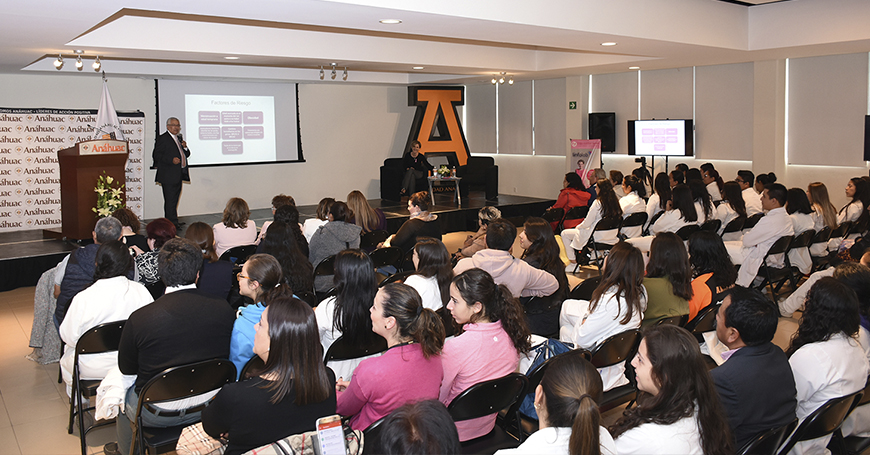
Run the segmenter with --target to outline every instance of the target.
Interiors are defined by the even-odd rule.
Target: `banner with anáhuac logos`
[[[60,175],[57,157],[57,151],[91,139],[96,121],[97,110],[0,108],[0,232],[61,227]],[[144,113],[136,112],[125,113],[119,112],[118,116],[125,136],[129,143],[129,154],[126,170],[126,192],[127,206],[141,219],[143,212],[143,194],[145,118]]]

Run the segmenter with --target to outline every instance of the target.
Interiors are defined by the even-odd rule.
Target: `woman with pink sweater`
[[[521,352],[530,350],[529,333],[521,305],[504,285],[496,285],[490,274],[483,270],[475,268],[466,271],[455,277],[450,288],[450,299],[447,305],[455,321],[463,326],[463,333],[445,342],[441,358],[444,372],[439,399],[446,405],[466,389],[477,383],[502,377],[517,370]],[[492,414],[480,418],[456,422],[460,441],[467,441],[487,434],[493,429],[496,415]]]

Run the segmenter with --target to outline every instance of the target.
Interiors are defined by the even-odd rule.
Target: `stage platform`
[[[79,243],[53,238],[40,230],[27,230],[0,234],[0,291],[7,291],[18,287],[35,285],[43,272],[55,266],[68,253],[78,247]],[[510,219],[516,224],[521,224],[524,217],[540,216],[555,200],[520,196],[501,195],[497,200],[486,201],[483,192],[471,192],[459,208],[452,198],[452,193],[435,194],[436,205],[429,210],[438,214],[443,233],[462,231],[475,231],[477,227],[477,211],[486,205],[498,207],[504,218]],[[407,203],[375,199],[368,201],[371,205],[384,211],[387,219],[387,230],[394,234],[408,218]],[[199,221],[212,225],[221,222],[222,213],[207,214],[178,217],[187,225]],[[272,221],[271,208],[252,209],[251,217],[260,228],[265,221]],[[315,217],[317,205],[298,206],[301,221]],[[145,231],[144,227],[150,220],[145,220],[142,224],[141,234]],[[183,227],[179,236],[184,236]]]

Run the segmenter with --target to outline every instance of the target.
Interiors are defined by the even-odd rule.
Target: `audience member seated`
[[[793,235],[794,232],[792,222],[783,206],[785,205],[787,192],[783,185],[774,183],[766,188],[761,199],[763,208],[768,211],[751,230],[744,235],[742,241],[732,241],[724,242],[733,263],[740,266],[736,284],[747,287],[751,285],[768,250],[780,237]]]
[[[679,169],[675,169],[668,174],[669,179],[669,183],[672,188],[678,185],[685,184],[685,176],[684,172]]]
[[[53,319],[55,327],[59,328],[65,316],[72,299],[81,291],[94,282],[95,260],[100,244],[122,238],[122,227],[120,222],[111,216],[97,220],[92,234],[94,243],[78,249],[69,254],[60,265],[64,271],[59,288],[59,294],[56,294],[57,301]],[[132,279],[132,274],[128,275]]]
[[[687,164],[683,163],[678,163],[675,165],[675,169],[681,172],[685,175],[690,169]]]
[[[783,301],[779,303],[780,314],[784,317],[792,317],[793,313],[798,310],[803,308],[809,292],[813,285],[819,280],[824,277],[833,277],[837,269],[846,266],[850,262],[845,262],[835,267],[830,267],[813,273],[793,292]],[[860,264],[870,267],[870,254],[866,254],[862,256]]]
[[[283,221],[276,220],[271,226],[272,231],[268,233],[257,249],[258,253],[270,255],[277,259],[281,267],[284,280],[294,293],[309,292],[313,289],[313,274],[314,268],[305,255],[299,251],[295,235],[291,226]]]
[[[598,192],[596,192],[597,185],[595,183],[601,180],[607,180],[607,174],[602,168],[597,168],[592,170],[592,178],[588,181],[591,183],[587,186],[587,190],[591,195],[590,203],[594,201],[598,197]],[[612,183],[611,186],[612,189]]]
[[[865,213],[865,207],[870,207],[870,185],[863,179],[859,177],[853,177],[847,184],[845,191],[845,195],[850,201],[839,210],[837,217],[838,224],[848,221],[855,222],[862,216],[866,217]]]
[[[859,306],[855,292],[843,283],[833,278],[825,277],[816,282],[809,291],[805,310],[787,351],[797,390],[797,416],[801,421],[830,399],[841,397],[862,390],[868,378],[868,359],[856,337],[860,326]],[[832,435],[797,443],[793,452],[798,454],[823,453]]]
[[[86,332],[99,324],[127,319],[132,312],[152,302],[153,298],[144,286],[128,279],[126,275],[133,269],[132,259],[125,244],[117,240],[113,240],[99,246],[95,260],[94,283],[77,294],[73,299],[59,330],[61,338],[66,345],[60,364],[63,379],[66,384],[67,394],[71,394],[72,375],[75,359],[75,347],[80,337]],[[80,379],[102,379],[112,367],[117,366],[117,352],[81,356],[80,363]]]
[[[763,213],[763,208],[761,203],[760,194],[756,192],[753,186],[755,181],[753,172],[749,170],[739,170],[735,181],[740,185],[748,217],[758,213]]]
[[[649,170],[644,167],[639,167],[631,171],[632,175],[636,177],[643,185],[642,189],[638,189],[638,194],[642,199],[646,200],[651,192],[652,176],[649,171]]]
[[[808,199],[811,204],[813,210],[814,230],[818,232],[827,227],[833,230],[837,228],[838,224],[836,208],[831,204],[826,186],[820,182],[814,182],[808,185],[807,193]],[[823,244],[814,244],[810,246],[810,252],[812,256],[825,256],[828,252],[827,245]]]
[[[569,299],[564,302],[560,316],[560,341],[573,343],[576,348],[591,349],[610,336],[632,329],[640,327],[647,301],[647,294],[642,284],[644,272],[642,255],[638,249],[625,242],[618,242],[605,259],[600,283],[593,293],[590,301]],[[600,369],[605,391],[629,383],[624,374],[626,368],[623,363]]]
[[[668,175],[662,172],[656,175],[653,188],[654,192],[649,198],[647,202],[646,209],[648,216],[647,221],[644,227],[644,230],[648,229],[656,215],[667,210],[668,203],[672,198],[672,193]]]
[[[410,252],[420,237],[429,237],[441,240],[441,228],[438,215],[429,213],[429,192],[423,191],[412,194],[408,201],[408,210],[410,214],[410,218],[402,224],[398,232],[387,240],[388,246],[398,247],[405,253]]]
[[[845,262],[836,268],[833,277],[855,291],[859,304],[860,324],[857,338],[866,355],[870,360],[870,323],[868,323],[868,314],[870,314],[870,269],[866,265],[853,262]],[[870,437],[870,406],[864,405],[854,409],[843,424],[841,430],[844,436]]]
[[[294,198],[292,196],[284,195],[283,193],[273,197],[271,201],[271,209],[273,217],[275,216],[277,209],[287,205],[295,207],[296,205]],[[255,243],[258,244],[262,241],[272,221],[265,221],[262,227]]]
[[[400,191],[400,196],[407,196],[416,193],[416,184],[417,180],[426,177],[428,172],[434,168],[428,161],[425,154],[421,153],[421,143],[416,140],[412,142],[410,151],[403,156],[403,161],[402,166],[405,171],[403,176],[402,187]]]
[[[146,225],[147,242],[150,249],[148,252],[137,249],[134,245],[135,257],[135,273],[137,281],[147,286],[161,281],[158,271],[158,256],[160,248],[168,241],[176,237],[177,232],[176,227],[171,221],[165,218],[159,218],[152,221]]]
[[[208,294],[221,299],[227,299],[232,286],[233,274],[233,265],[228,261],[220,261],[214,249],[213,229],[204,222],[193,222],[185,231],[185,238],[199,247],[203,253],[203,265],[197,283],[197,288]]]
[[[499,378],[516,371],[519,364],[519,356],[530,350],[530,334],[521,305],[504,285],[496,285],[488,273],[480,269],[470,269],[455,277],[450,288],[450,298],[447,307],[456,323],[462,326],[462,334],[445,341],[441,357],[443,369],[443,380],[440,387],[439,400],[447,406],[463,391],[477,383]],[[456,422],[460,441],[467,441],[487,434],[494,428],[496,414],[478,418]]]
[[[302,232],[307,242],[310,242],[312,237],[317,230],[328,222],[328,217],[331,206],[336,202],[334,198],[324,198],[320,200],[317,209],[315,218],[306,219],[302,228]]]
[[[551,274],[536,268],[523,261],[512,256],[510,250],[516,238],[516,227],[511,223],[503,219],[496,219],[489,224],[486,235],[487,248],[476,253],[472,257],[460,260],[453,270],[455,276],[471,268],[479,268],[488,272],[497,284],[503,284],[507,286],[514,297],[527,296],[533,296],[540,297],[549,295],[555,292],[559,286],[557,279]]]
[[[702,167],[702,179],[713,202],[717,202],[722,200],[722,192],[724,189],[724,182],[717,170],[713,169],[705,170]]]
[[[685,178],[687,183],[692,180],[696,180],[703,181],[703,174],[699,168],[690,168],[689,170],[684,172]]]
[[[439,309],[446,304],[450,297],[449,289],[453,274],[449,253],[444,245],[440,240],[428,238],[420,238],[413,251],[412,259],[415,269],[415,273],[407,277],[404,283],[414,288],[422,298],[423,306],[434,311]]]
[[[136,375],[135,384],[127,391],[124,410],[117,418],[118,445],[121,453],[127,455],[132,441],[131,421],[135,421],[140,391],[147,382],[167,368],[218,358],[228,358],[233,319],[233,313],[226,301],[207,296],[196,289],[196,279],[202,264],[202,253],[198,247],[183,239],[172,239],[162,247],[158,260],[159,275],[166,286],[166,294],[131,314],[123,330],[118,351],[118,367],[123,375]],[[192,412],[177,416],[155,414],[143,407],[142,422],[149,427],[164,427],[189,424],[200,420],[200,412]],[[179,402],[162,403],[154,407],[167,410],[187,409],[209,400],[214,394],[208,393]]]
[[[747,208],[743,198],[743,191],[738,183],[734,181],[725,182],[723,192],[724,200],[716,209],[716,219],[721,220],[721,225],[719,229],[718,234],[722,236],[727,225],[735,219],[741,216],[748,217]],[[732,232],[724,235],[722,240],[742,240],[742,231]]]
[[[773,428],[784,426],[796,418],[795,385],[788,359],[781,349],[771,342],[775,334],[778,321],[778,310],[760,291],[737,286],[729,290],[717,314],[717,338],[729,348],[722,355],[726,362],[710,372],[728,420],[736,448],[742,447],[758,434]]]
[[[253,352],[266,363],[259,376],[244,381],[226,384],[202,412],[203,430],[213,438],[229,440],[225,455],[237,455],[288,436],[315,430],[315,423],[318,418],[336,414],[336,399],[334,387],[335,375],[322,364],[322,349],[319,343],[314,313],[308,304],[286,294],[272,300],[257,323]]]
[[[146,252],[150,250],[147,243],[145,236],[139,234],[141,224],[137,216],[128,208],[122,207],[113,212],[111,216],[119,220],[122,226],[122,241],[130,248],[136,246]]]
[[[574,172],[565,174],[563,182],[563,188],[559,193],[556,203],[550,208],[561,208],[567,213],[571,208],[578,207],[584,207],[588,205],[591,196],[584,185],[580,176]],[[563,228],[573,228],[582,222],[582,219],[574,219],[572,220],[565,220]]]
[[[255,326],[260,320],[262,313],[272,300],[284,295],[292,295],[292,291],[287,285],[283,277],[281,265],[274,257],[264,254],[254,254],[244,264],[238,276],[240,294],[253,300],[253,304],[246,305],[239,310],[238,317],[233,324],[229,353],[229,358],[236,367],[237,375],[241,373],[244,366],[254,355],[253,349],[255,338]]]
[[[646,211],[646,204],[640,195],[644,191],[643,184],[637,177],[630,175],[623,178],[622,190],[626,195],[618,200],[624,217],[625,218],[632,214]],[[621,234],[628,238],[640,237],[644,226],[637,226],[621,229]]]
[[[623,188],[624,176],[622,172],[618,170],[609,170],[609,179],[614,189],[614,191],[618,198],[620,199],[627,194]]]
[[[380,431],[375,439],[367,442],[372,446],[372,453],[387,455],[428,454],[458,455],[462,454],[462,449],[454,422],[444,405],[436,400],[425,400],[420,402],[406,404],[393,411],[382,423],[383,427],[390,431]]]
[[[376,230],[385,230],[387,226],[384,212],[378,208],[372,208],[363,194],[359,190],[354,190],[347,195],[347,204],[353,214],[352,221],[356,225],[361,227],[363,233],[370,232]]]
[[[641,237],[629,239],[627,241],[645,253],[649,251],[651,243],[655,235],[664,232],[676,232],[681,228],[687,225],[694,224],[698,224],[704,215],[698,213],[692,197],[692,193],[689,187],[683,184],[675,186],[672,190],[672,197],[664,214],[659,217],[649,228],[650,236]]]
[[[695,338],[685,329],[672,325],[666,324],[647,329],[632,363],[636,372],[638,393],[636,406],[626,411],[609,429],[615,440],[617,452],[621,455],[644,454],[686,454],[729,455],[734,453],[733,440],[729,430],[727,420]]]
[[[274,221],[282,221],[289,227],[292,233],[299,251],[304,257],[308,258],[309,252],[309,246],[308,241],[302,231],[299,221],[299,212],[295,205],[286,205],[277,209],[274,216]],[[258,245],[257,253],[261,253],[260,247]]]
[[[562,302],[567,298],[569,287],[564,264],[560,256],[560,250],[549,224],[542,218],[530,217],[525,222],[523,232],[519,235],[520,245],[524,250],[521,259],[530,265],[551,274],[557,279],[559,286],[558,290],[549,296],[534,299],[524,304],[529,328],[533,333],[545,336],[559,332],[559,317]]]
[[[573,263],[578,262],[582,264],[588,263],[588,255],[584,250],[591,237],[595,242],[613,245],[618,241],[618,229],[602,231],[594,231],[596,226],[602,218],[623,217],[623,212],[618,199],[609,180],[603,179],[597,182],[598,196],[592,203],[585,219],[574,229],[564,229],[561,234],[568,258]],[[574,257],[574,250],[581,251],[581,258]],[[575,266],[569,265],[570,270],[574,270]]]
[[[219,257],[226,251],[234,247],[253,244],[257,241],[257,230],[255,221],[249,219],[250,215],[250,211],[248,205],[244,199],[234,197],[229,200],[223,212],[222,221],[214,225],[215,249]]]
[[[494,207],[485,206],[479,210],[478,215],[479,228],[476,233],[467,237],[463,244],[463,246],[458,252],[454,254],[454,259],[457,261],[464,258],[473,256],[475,253],[486,248],[485,237],[487,227],[490,222],[502,216],[500,210]]]
[[[722,293],[733,286],[737,277],[737,271],[731,262],[730,257],[721,238],[713,232],[701,230],[691,235],[689,242],[689,258],[693,273],[692,288],[692,297],[689,301],[689,320],[694,319],[700,310],[712,304],[720,302],[723,298]]]
[[[715,207],[712,202],[712,200],[705,186],[701,180],[690,180],[688,183],[692,194],[693,200],[698,218],[698,224],[702,224],[715,218]]]
[[[359,248],[361,227],[345,222],[351,214],[346,204],[337,200],[330,208],[327,223],[320,227],[312,237],[309,244],[309,262],[315,267],[324,259],[346,249]],[[331,288],[333,280],[331,276],[319,276],[314,279],[315,290],[320,291],[326,291]]]
[[[647,305],[642,322],[642,326],[646,327],[654,325],[664,318],[689,314],[689,305],[688,301],[692,298],[693,292],[691,281],[691,272],[688,255],[684,241],[676,234],[664,232],[657,235],[653,240],[651,245],[649,261],[646,268],[646,275],[643,280],[643,285],[647,293]]]
[[[338,392],[337,412],[344,416],[351,416],[350,425],[354,430],[362,430],[406,403],[438,398],[443,371],[440,355],[444,340],[444,329],[439,316],[433,311],[423,307],[419,294],[412,287],[399,283],[391,283],[378,290],[370,314],[374,332],[387,340],[388,349],[383,355],[364,360],[356,369],[351,381],[337,380],[336,387]]]
[[[768,184],[776,183],[777,176],[772,172],[765,174],[761,174],[756,176],[754,186],[756,193],[761,194]]]
[[[798,188],[792,188],[787,191],[787,198],[785,206],[786,211],[791,219],[793,227],[794,235],[797,236],[808,230],[814,230],[814,221],[811,215],[813,212],[806,194],[804,191]],[[793,267],[797,267],[801,274],[808,274],[812,267],[812,262],[808,248],[800,248],[798,249],[790,249],[788,256],[790,263]]]
[[[572,454],[597,455],[617,455],[616,446],[609,432],[601,424],[601,417],[597,406],[603,397],[603,390],[601,377],[591,363],[584,359],[580,351],[572,351],[554,358],[549,364],[540,383],[535,390],[535,403],[539,424],[539,430],[533,433],[517,449],[506,449],[496,452],[497,455],[533,455],[544,453],[565,455]]]
[[[337,254],[334,266],[335,273],[334,277],[335,295],[325,299],[315,309],[321,344],[325,355],[332,343],[340,337],[354,346],[370,346],[377,335],[373,333],[370,312],[377,290],[374,266],[368,255],[359,249],[348,249]],[[363,358],[330,362],[328,366],[333,369],[339,379],[350,380],[354,370]]]

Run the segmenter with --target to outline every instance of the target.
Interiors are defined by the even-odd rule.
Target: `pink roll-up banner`
[[[588,187],[594,182],[594,170],[598,165],[600,161],[601,145],[601,140],[597,139],[581,140],[571,139],[571,148],[569,154],[566,159],[567,171],[577,173],[581,178],[585,186]]]

